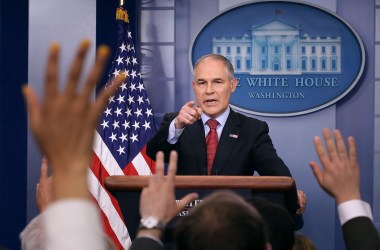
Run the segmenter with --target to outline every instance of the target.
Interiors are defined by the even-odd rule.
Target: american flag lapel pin
[[[238,135],[236,134],[229,134],[229,137],[237,139],[238,137]]]

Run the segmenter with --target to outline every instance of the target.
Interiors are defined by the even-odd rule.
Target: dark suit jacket
[[[380,237],[372,221],[367,217],[356,217],[346,222],[342,227],[344,237],[347,249],[350,250],[380,250]]]
[[[152,239],[143,237],[141,238],[136,238],[132,243],[130,250],[164,250],[165,248],[165,247],[161,245],[156,241]]]
[[[268,125],[264,122],[257,119],[248,117],[236,112],[231,109],[225,125],[221,134],[212,168],[211,175],[249,176],[253,175],[255,170],[260,176],[291,176],[289,169],[278,156],[270,138]],[[157,152],[158,151],[163,151],[165,155],[165,161],[168,161],[170,152],[174,150],[178,152],[178,160],[177,175],[206,175],[207,171],[207,153],[204,126],[201,119],[190,126],[186,126],[177,143],[171,144],[167,142],[170,123],[179,113],[170,113],[166,114],[159,130],[153,138],[147,143],[147,154],[154,160]],[[279,198],[264,196],[267,194],[257,194],[284,205],[293,216],[298,207],[297,191],[295,190]],[[302,216],[296,216],[296,228],[299,229],[303,226]]]
[[[252,175],[256,171],[263,176],[291,176],[289,169],[279,157],[274,148],[270,137],[268,133],[269,129],[265,122],[252,118],[247,117],[232,110],[231,111],[221,134],[212,169],[211,175],[236,175],[247,176]],[[169,154],[172,149],[178,151],[178,175],[203,175],[207,173],[207,158],[205,134],[204,127],[201,120],[185,128],[177,143],[173,145],[167,142],[169,126],[172,120],[176,117],[178,113],[170,113],[165,115],[164,119],[159,130],[153,138],[148,142],[147,149],[147,154],[154,159],[157,151],[164,151],[166,162],[169,158]]]

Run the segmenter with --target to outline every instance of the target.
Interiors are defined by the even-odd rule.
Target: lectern
[[[282,198],[280,202],[284,204],[291,213],[296,211],[294,205],[296,197],[292,197],[294,193],[295,185],[293,178],[289,177],[257,176],[175,176],[176,198],[179,199],[185,194],[191,192],[198,192],[201,199],[208,194],[216,190],[231,190],[236,192],[247,200],[256,194],[280,194]],[[131,239],[135,238],[136,230],[140,220],[139,211],[139,198],[141,190],[148,185],[149,176],[110,176],[105,179],[105,187],[118,199]],[[177,217],[185,216],[188,209],[197,204],[197,201],[190,205],[181,213]],[[176,220],[175,218],[172,223],[167,226],[170,232],[174,227]],[[170,233],[165,234],[170,236]]]

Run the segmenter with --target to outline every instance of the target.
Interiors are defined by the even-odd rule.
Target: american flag
[[[106,233],[117,245],[118,249],[128,249],[131,244],[131,239],[125,225],[121,211],[117,201],[104,187],[104,178],[113,175],[149,175],[153,172],[154,166],[154,162],[145,154],[146,144],[151,137],[155,134],[156,130],[153,113],[143,82],[129,25],[128,14],[120,6],[117,10],[117,21],[119,26],[117,51],[109,75],[109,82],[119,75],[123,74],[127,76],[126,80],[119,88],[115,95],[108,98],[108,104],[101,116],[99,125],[95,133],[95,137],[93,149],[93,157],[89,173],[89,183],[90,191],[100,207]]]

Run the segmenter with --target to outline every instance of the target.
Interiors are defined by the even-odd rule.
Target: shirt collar
[[[223,128],[225,124],[230,112],[230,108],[228,107],[222,114],[215,118],[219,123]],[[201,116],[202,120],[204,126],[206,123],[210,118],[209,116],[203,113],[202,114]]]

